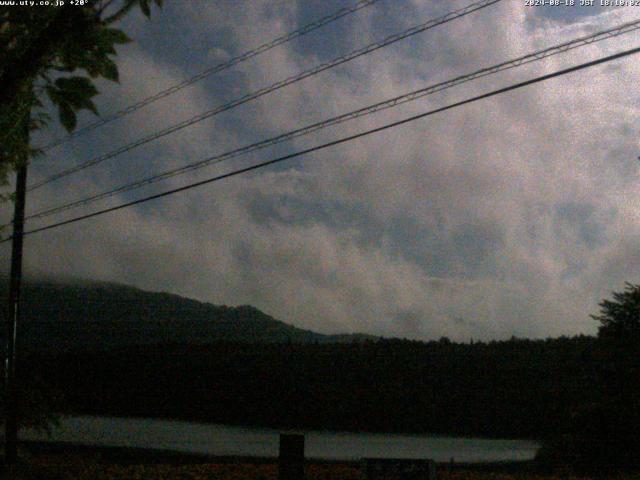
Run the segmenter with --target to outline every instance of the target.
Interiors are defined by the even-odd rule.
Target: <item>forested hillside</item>
[[[63,399],[59,406],[67,413],[123,415],[173,418],[234,424],[360,431],[413,432],[510,437],[541,438],[554,432],[577,406],[589,403],[596,374],[594,355],[595,337],[582,337],[541,340],[515,339],[485,343],[457,344],[446,339],[424,342],[377,338],[364,335],[323,335],[284,324],[252,307],[216,306],[165,293],[153,293],[122,285],[91,282],[38,282],[24,284],[24,320],[19,328],[20,374],[25,378],[38,377]]]
[[[251,306],[228,307],[209,304],[167,293],[149,292],[121,284],[84,281],[26,281],[23,286],[23,321],[20,325],[19,344],[25,350],[69,351],[74,350],[92,351],[136,345],[160,345],[168,343],[187,344],[204,344],[221,341],[230,342],[268,343],[349,342],[375,338],[367,335],[324,335],[292,326],[278,320]],[[7,299],[0,295],[0,307]],[[4,329],[0,329],[0,339],[4,334]]]
[[[175,346],[130,348],[102,353],[31,357],[23,368],[38,371],[66,397],[66,410],[71,413],[103,414],[174,418],[235,424],[361,431],[416,432],[507,437],[541,438],[557,429],[572,408],[588,399],[591,392],[592,366],[589,352],[594,340],[588,337],[541,341],[513,340],[504,342],[457,344],[445,341],[425,343],[390,340],[357,344],[216,344],[205,346]]]

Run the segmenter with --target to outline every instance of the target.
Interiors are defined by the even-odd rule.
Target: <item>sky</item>
[[[595,334],[598,302],[640,279],[640,231],[638,122],[640,63],[635,56],[487,99],[267,168],[109,214],[30,236],[25,240],[25,273],[29,276],[69,276],[125,283],[147,290],[169,292],[217,304],[252,305],[285,322],[324,333],[356,332],[425,340],[446,336],[457,341]],[[314,76],[29,193],[27,212],[58,205],[167,169],[177,167],[536,50],[640,17],[640,7],[527,7],[524,0],[504,1]],[[120,25],[135,41],[118,49],[120,84],[99,81],[98,109],[106,115],[349,4],[355,0],[173,0],[147,20],[137,10]],[[29,176],[35,181],[392,34],[471,3],[467,1],[382,0],[373,5],[203,81],[55,149],[31,164]],[[28,223],[33,228],[185,184],[352,134],[552,71],[640,45],[636,32],[471,82],[407,104],[75,210]],[[64,134],[56,123],[33,139],[41,145]],[[3,268],[8,269],[9,247],[1,247]],[[1,218],[10,219],[10,207],[4,205]],[[80,125],[95,120],[83,112]]]

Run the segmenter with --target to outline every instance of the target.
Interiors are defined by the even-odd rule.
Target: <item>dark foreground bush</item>
[[[578,474],[596,475],[621,473],[640,472],[640,415],[636,405],[621,405],[615,402],[610,402],[583,408],[574,415],[564,433],[545,442],[536,459],[546,467],[553,470],[568,470]]]

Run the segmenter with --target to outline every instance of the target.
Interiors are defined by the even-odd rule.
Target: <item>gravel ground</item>
[[[10,471],[5,471],[1,478],[13,480],[105,480],[119,479],[196,480],[202,479],[229,480],[278,480],[278,468],[275,459],[215,457],[209,457],[141,449],[99,447],[65,444],[30,443],[21,446],[21,462]],[[439,480],[578,480],[578,477],[545,475],[539,475],[526,471],[532,469],[529,463],[517,464],[501,464],[470,467],[459,466],[451,472],[448,466],[439,467],[437,476]],[[305,469],[306,480],[367,480],[358,463],[348,463],[308,460]],[[617,480],[636,480],[640,477],[617,477]]]

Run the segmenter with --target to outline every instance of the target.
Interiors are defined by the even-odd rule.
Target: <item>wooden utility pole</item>
[[[13,223],[11,263],[9,289],[9,299],[7,307],[5,376],[4,380],[5,394],[5,462],[9,465],[15,464],[17,460],[18,426],[18,404],[16,380],[16,349],[17,327],[20,316],[20,295],[22,272],[23,240],[28,155],[26,151],[17,170]],[[28,142],[29,116],[25,122],[25,134]]]

